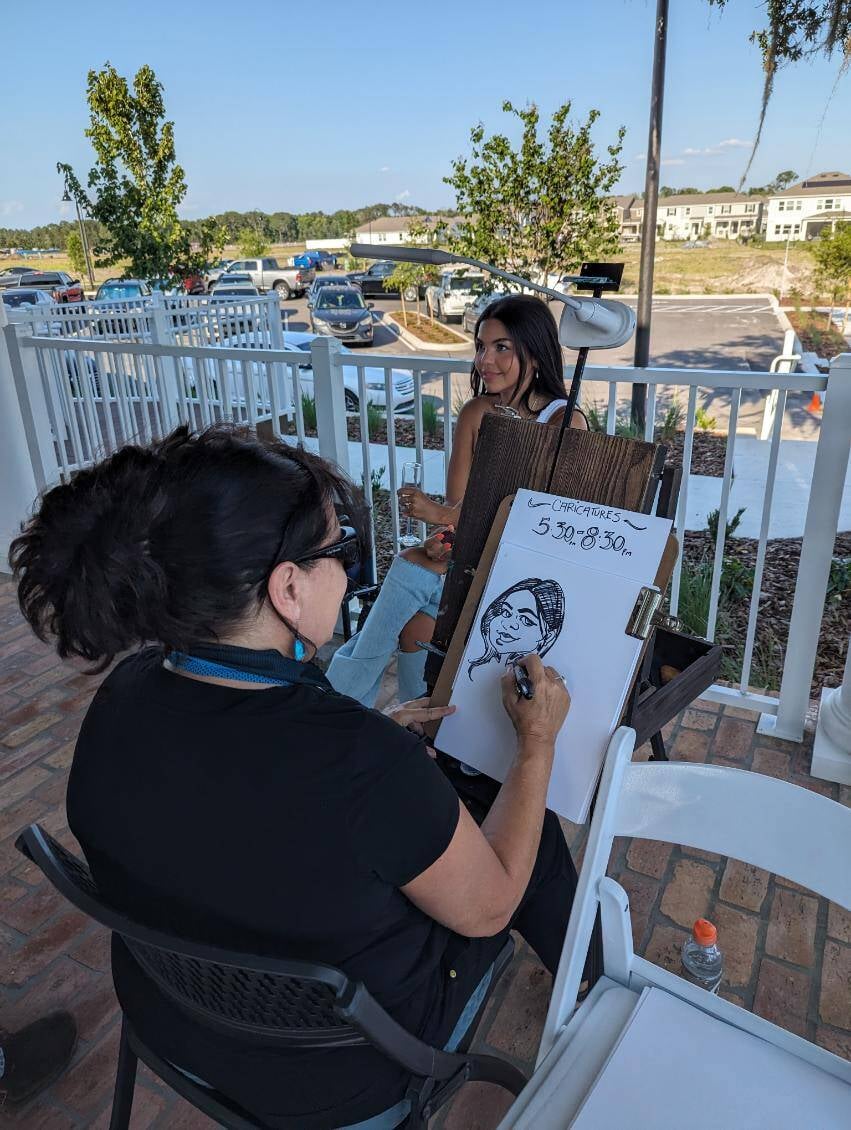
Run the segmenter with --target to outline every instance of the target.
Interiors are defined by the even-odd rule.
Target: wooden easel
[[[550,492],[595,503],[648,513],[652,510],[667,451],[663,445],[569,428],[563,432],[529,421],[487,414],[482,421],[469,479],[457,525],[450,570],[446,578],[432,642],[434,647],[426,661],[425,678],[430,690],[435,688],[456,634],[465,638],[470,627],[457,631],[467,597],[474,580],[483,586],[489,566],[484,566],[483,555],[504,500],[523,487],[544,491],[554,464]]]

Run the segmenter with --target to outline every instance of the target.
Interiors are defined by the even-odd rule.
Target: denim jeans
[[[334,689],[357,700],[367,707],[374,705],[386,667],[397,650],[399,636],[406,623],[420,611],[436,619],[443,583],[443,576],[397,556],[392,563],[363,628],[337,650],[332,659],[326,674]],[[424,670],[426,651],[420,648],[415,654],[399,653],[397,664],[400,702],[425,695]]]

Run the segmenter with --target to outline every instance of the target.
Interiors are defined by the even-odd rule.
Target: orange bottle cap
[[[717,940],[717,931],[715,926],[710,921],[700,918],[695,921],[693,928],[693,938],[701,945],[713,945]]]

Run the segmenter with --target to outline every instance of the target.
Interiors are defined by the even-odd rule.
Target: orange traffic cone
[[[813,392],[812,397],[807,406],[807,411],[814,413],[822,411],[822,401],[819,392]]]

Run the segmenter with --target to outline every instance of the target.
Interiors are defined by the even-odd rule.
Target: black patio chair
[[[404,1068],[411,1075],[405,1098],[382,1114],[387,1121],[375,1122],[375,1130],[424,1130],[430,1117],[467,1081],[477,1080],[497,1084],[516,1096],[528,1082],[526,1076],[514,1066],[495,1056],[470,1053],[467,1049],[491,992],[513,957],[513,942],[509,940],[492,966],[490,980],[478,989],[467,1008],[474,1013],[456,1051],[447,1051],[427,1045],[404,1029],[379,1005],[364,986],[333,967],[308,962],[264,957],[197,944],[137,924],[109,904],[101,895],[87,865],[61,845],[35,823],[20,833],[15,846],[41,869],[53,886],[81,911],[120,936],[143,969],[165,996],[208,1028],[230,1035],[257,1035],[286,1049],[339,1048],[368,1044]],[[138,1059],[197,1109],[230,1130],[258,1130],[263,1124],[222,1093],[181,1071],[140,1039],[127,1017],[123,1016],[110,1130],[125,1130],[129,1125]],[[303,1120],[293,1117],[291,1130],[301,1130]]]

